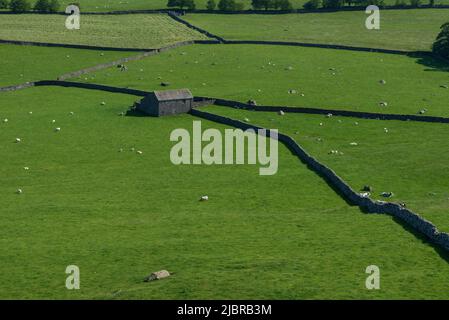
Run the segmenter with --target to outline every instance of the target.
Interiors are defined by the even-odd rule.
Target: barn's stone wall
[[[378,213],[390,215],[398,219],[403,223],[426,237],[431,241],[446,250],[449,250],[449,234],[440,232],[435,225],[410,210],[403,207],[398,204],[386,202],[376,201],[363,197],[359,193],[355,191],[341,178],[332,170],[322,164],[308,153],[289,136],[279,132],[278,137],[279,141],[283,143],[294,154],[313,171],[320,176],[345,199],[350,203],[358,206],[363,210],[370,213]],[[229,118],[193,109],[189,112],[194,116],[245,130],[250,128],[256,130],[262,128],[256,126]]]

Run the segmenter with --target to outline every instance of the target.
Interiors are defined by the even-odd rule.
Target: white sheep
[[[208,201],[208,199],[209,199],[207,195],[203,196],[200,198],[200,201]]]
[[[7,123],[9,121],[6,117],[3,121],[5,123]]]
[[[16,143],[20,143],[21,141],[21,139],[20,138],[16,138],[15,141]]]
[[[55,129],[56,133],[57,132],[61,131],[61,129],[62,128],[58,127],[56,128]]]
[[[23,192],[23,190],[19,188],[20,189],[17,189],[16,193],[18,194],[22,194]]]

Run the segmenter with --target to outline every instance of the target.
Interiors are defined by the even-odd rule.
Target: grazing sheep
[[[359,123],[358,122],[354,122],[355,125],[359,125]]]
[[[393,196],[394,194],[391,192],[382,192],[381,195],[382,196],[386,198],[389,198]]]
[[[28,171],[29,169],[29,167],[24,167],[24,170]]]
[[[70,112],[69,114],[73,116],[74,114],[74,112]]]
[[[368,192],[364,192],[360,193],[360,196],[365,197],[363,198],[368,198],[371,194]]]
[[[386,81],[384,80],[380,80],[379,83],[385,85],[386,83]]]
[[[56,128],[55,129],[56,133],[57,132],[61,131],[61,129],[62,128],[58,127]]]
[[[207,195],[203,196],[200,198],[200,201],[208,201],[208,199],[209,199]]]
[[[6,117],[3,121],[5,123],[7,123],[9,121]]]
[[[331,118],[333,115],[334,114],[330,113],[326,115],[327,118]]]
[[[139,150],[138,152],[137,150],[137,154],[141,155],[142,153],[143,155],[143,152]]]
[[[382,107],[387,107],[388,105],[388,103],[384,101],[383,101],[378,104]]]
[[[285,114],[285,112],[281,110],[280,110],[278,114],[282,116],[286,115]]]
[[[54,123],[57,121],[55,120],[50,121],[53,123]]]
[[[18,194],[22,194],[23,192],[23,190],[19,188],[20,189],[17,189],[16,193]]]
[[[354,142],[351,142],[350,145],[353,146],[358,146],[358,143]]]
[[[104,102],[101,102],[102,107],[103,106],[107,104],[103,101]]]
[[[246,122],[250,122],[251,121],[247,118],[244,118],[245,123]]]
[[[21,141],[21,139],[20,138],[16,138],[15,141],[16,143],[20,143]]]
[[[384,132],[387,133],[389,132],[388,128],[384,128]]]

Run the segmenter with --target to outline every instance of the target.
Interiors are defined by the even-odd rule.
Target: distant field
[[[191,129],[193,117],[185,115],[162,118],[117,116],[135,101],[136,97],[87,90],[56,88],[32,88],[27,90],[0,94],[0,115],[9,119],[8,124],[0,122],[0,144],[2,148],[0,167],[2,203],[0,233],[0,297],[28,299],[219,299],[324,299],[399,299],[449,298],[448,283],[449,264],[434,248],[405,229],[386,215],[367,215],[348,205],[321,179],[289,153],[284,146],[280,148],[279,172],[276,176],[260,177],[256,166],[174,166],[169,160],[171,130],[179,128]],[[365,290],[366,266],[377,264],[382,272],[382,290]],[[68,291],[65,287],[65,267],[71,264],[79,265],[81,273],[81,290]],[[143,284],[142,279],[151,272],[165,268],[176,274],[167,280]],[[225,126],[203,120],[202,127],[223,130]],[[209,202],[198,202],[199,196],[209,194]],[[23,138],[20,144],[13,143],[16,137]],[[14,192],[20,187],[24,192],[20,196]],[[143,150],[142,156],[130,149]],[[56,134],[54,126],[62,127]]]
[[[255,99],[259,104],[276,105],[304,106],[387,113],[417,114],[424,108],[428,109],[427,115],[449,116],[449,90],[439,86],[449,84],[447,66],[429,58],[413,58],[405,56],[374,53],[364,53],[338,50],[290,47],[251,45],[195,45],[181,48],[129,64],[127,73],[115,69],[105,70],[92,74],[87,81],[147,90],[161,89],[161,81],[169,82],[172,88],[188,87],[197,95],[227,98],[245,102],[249,99]],[[383,101],[387,102],[389,107],[382,107],[378,104]],[[386,85],[379,84],[379,80],[386,80]],[[292,95],[288,90],[296,90]],[[86,81],[82,78],[74,80]]]
[[[227,15],[193,14],[186,15],[185,19],[197,26],[230,40],[259,40],[292,41],[312,43],[335,44],[405,50],[429,50],[439,31],[439,27],[449,20],[449,9],[437,9],[429,10],[387,10],[381,11],[381,30],[367,30],[365,26],[365,20],[367,16],[364,11],[354,12],[341,12],[333,13],[274,15]]]
[[[81,30],[66,30],[65,25],[65,16],[59,15],[36,15],[2,15],[0,21],[0,39],[43,42],[76,44],[113,47],[148,48],[156,48],[181,41],[197,39],[204,39],[203,35],[192,30],[162,14],[146,14],[113,16],[83,15],[81,19]]]
[[[56,79],[58,76],[68,72],[77,70],[98,64],[115,60],[132,55],[134,53],[126,52],[103,51],[59,48],[51,48],[30,46],[10,45],[1,44],[0,47],[0,55],[2,65],[0,75],[0,86],[6,86],[24,83],[28,81]]]
[[[167,9],[167,0],[130,0],[126,1],[118,0],[79,0],[75,1],[67,0],[62,0],[61,3],[62,7],[66,6],[71,3],[75,2],[79,3],[82,11],[96,12],[124,10],[137,10],[160,9]],[[308,0],[290,0],[294,8],[302,8],[303,4]],[[194,0],[198,9],[205,9],[206,7],[207,0]],[[236,1],[245,4],[245,9],[251,9],[251,0],[238,0]],[[449,3],[447,0],[436,0],[434,4],[445,4]],[[395,0],[386,0],[385,3],[391,5],[395,4]],[[424,4],[428,4],[425,0]]]
[[[449,175],[447,168],[449,161],[449,150],[447,140],[449,133],[449,125],[396,121],[363,120],[354,118],[340,117],[327,118],[317,115],[287,114],[282,117],[274,113],[244,111],[220,107],[205,107],[203,110],[241,120],[249,118],[250,122],[268,128],[276,128],[294,138],[308,151],[335,171],[356,190],[361,190],[366,184],[374,188],[371,198],[381,200],[387,200],[380,195],[381,192],[393,192],[394,196],[389,201],[406,203],[408,207],[435,223],[441,231],[449,232],[449,219],[448,215],[449,193],[447,186]],[[333,155],[328,153],[332,150],[337,150],[344,153],[343,155]],[[349,145],[355,141],[357,146]],[[388,128],[388,134],[383,130]]]

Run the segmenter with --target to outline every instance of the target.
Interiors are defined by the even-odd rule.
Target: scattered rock
[[[156,280],[160,280],[166,278],[170,276],[170,273],[166,270],[162,270],[160,271],[159,271],[152,273],[148,276],[144,278],[144,282],[148,282]]]

